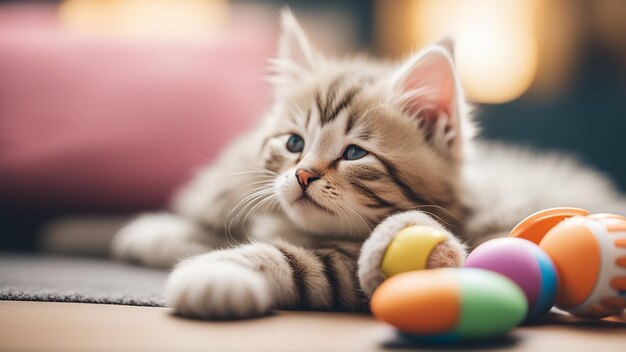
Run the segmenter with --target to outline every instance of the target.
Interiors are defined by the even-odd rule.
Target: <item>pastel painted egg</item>
[[[388,323],[404,333],[422,340],[432,342],[448,342],[495,337],[506,333],[523,321],[527,313],[527,303],[524,294],[516,284],[504,276],[487,270],[468,268],[443,268],[439,269],[416,271],[398,274],[383,282],[373,294],[371,302],[371,310],[377,318]]]
[[[579,216],[570,218],[560,223],[547,232],[538,245],[553,259],[559,278],[558,293],[556,303],[558,307],[578,316],[590,318],[599,318],[619,314],[626,308],[626,219],[618,215],[604,214],[598,214],[585,217]]]
[[[556,207],[542,210],[530,215],[515,226],[510,233],[510,237],[516,237],[525,239],[538,244],[546,233],[560,222],[568,218],[576,216],[585,216],[591,214],[587,210],[578,208],[564,207]]]
[[[519,285],[526,297],[529,308],[527,319],[533,318],[548,312],[554,304],[556,298],[558,281],[556,270],[549,256],[534,243],[520,238],[498,238],[483,243],[470,253],[465,263],[466,267],[485,269],[499,273],[507,277]]]
[[[407,227],[398,232],[387,248],[381,264],[381,270],[385,277],[390,277],[397,274],[410,271],[426,269],[428,258],[432,250],[440,243],[446,241],[447,237],[443,231],[428,226],[418,225]]]

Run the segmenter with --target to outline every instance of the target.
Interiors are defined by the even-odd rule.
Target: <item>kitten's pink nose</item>
[[[296,178],[297,178],[300,185],[303,189],[306,189],[310,183],[314,182],[316,180],[320,179],[320,176],[313,172],[313,171],[305,169],[298,169],[295,174]]]

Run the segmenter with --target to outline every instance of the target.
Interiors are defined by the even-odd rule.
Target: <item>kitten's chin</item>
[[[333,226],[328,226],[330,214],[308,199],[299,199],[290,203],[281,199],[281,205],[284,211],[291,221],[298,227],[307,232],[325,234],[333,231],[334,230]],[[326,224],[321,227],[320,224]]]
[[[279,200],[285,213],[296,226],[308,233],[314,234],[352,237],[363,234],[367,235],[363,225],[359,224],[356,219],[348,219],[346,214],[337,212],[308,197],[302,197],[290,202],[283,199]]]
[[[275,185],[275,192],[278,198],[283,211],[295,226],[308,233],[322,235],[343,236],[352,238],[369,235],[369,229],[367,225],[364,221],[356,218],[349,212],[336,204],[330,204],[320,197],[319,189],[312,188],[307,191],[307,194],[303,193],[299,185],[290,178],[284,177],[282,178],[277,178]]]

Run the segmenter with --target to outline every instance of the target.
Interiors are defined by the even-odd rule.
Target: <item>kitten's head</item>
[[[399,65],[369,61],[364,59],[336,60],[325,58],[311,46],[300,26],[288,10],[282,13],[282,33],[277,57],[274,61],[275,102],[263,128],[265,138],[261,151],[263,167],[279,174],[274,183],[274,189],[283,210],[296,225],[311,233],[365,236],[371,227],[393,212],[418,207],[442,215],[452,213],[453,217],[460,217],[457,195],[459,175],[465,149],[471,135],[467,109],[455,72],[450,45],[442,44],[428,47]]]

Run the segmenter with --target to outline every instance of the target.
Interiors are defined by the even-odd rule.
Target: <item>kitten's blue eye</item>
[[[286,145],[287,150],[293,153],[301,153],[304,147],[304,142],[303,138],[296,134],[292,134],[288,139]]]
[[[368,153],[367,151],[355,145],[350,144],[345,150],[343,154],[343,158],[346,160],[357,160],[362,158],[369,154]]]

